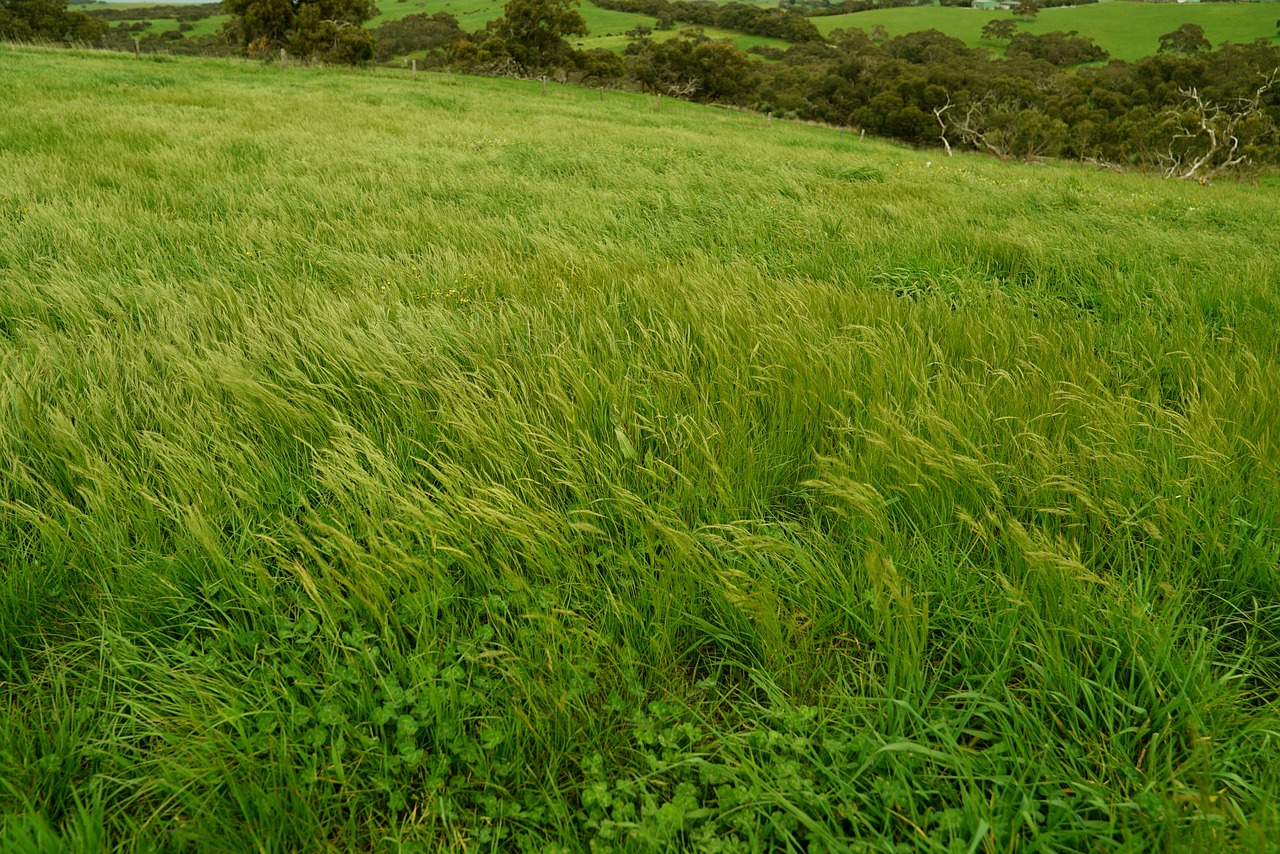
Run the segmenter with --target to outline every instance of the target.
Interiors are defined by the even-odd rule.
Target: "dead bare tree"
[[[681,99],[690,99],[701,87],[701,81],[697,79],[682,80],[672,81],[665,84],[666,93],[671,97]]]
[[[1166,154],[1159,155],[1164,178],[1206,181],[1225,172],[1239,169],[1251,161],[1241,137],[1241,130],[1248,121],[1265,117],[1261,105],[1262,98],[1280,79],[1280,68],[1272,71],[1250,97],[1237,99],[1233,104],[1222,104],[1205,99],[1195,87],[1179,90],[1185,100],[1183,109],[1167,111],[1177,124]]]
[[[1119,173],[1123,173],[1124,169],[1120,164],[1112,162],[1100,157],[1099,156],[1081,156],[1081,161],[1095,166],[1102,169]]]
[[[950,96],[948,94],[946,104],[941,107],[937,107],[933,108],[933,112],[940,126],[940,138],[947,153],[948,157],[952,156],[952,148],[947,137],[947,132],[948,128],[945,116],[946,112],[953,106]]]
[[[962,118],[949,120],[940,115],[938,116],[940,123],[950,121],[952,127],[966,145],[985,150],[1004,160],[1010,159],[1013,153],[1006,134],[992,132],[990,117],[992,109],[992,100],[989,94],[977,100],[970,101]]]
[[[521,66],[509,55],[496,56],[482,66],[483,72],[491,76],[516,78],[521,79],[534,79],[532,75],[527,76]]]

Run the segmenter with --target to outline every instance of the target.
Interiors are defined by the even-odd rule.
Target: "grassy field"
[[[0,849],[7,851],[1030,851],[1273,850],[1280,835],[1280,461],[1280,245],[1280,197],[1271,189],[1186,184],[905,149],[810,127],[627,95],[505,81],[56,52],[0,46],[0,762]]]
[[[1091,37],[1116,59],[1134,60],[1155,54],[1159,44],[1159,37],[1186,22],[1203,26],[1207,37],[1215,46],[1225,41],[1248,43],[1260,38],[1276,39],[1280,3],[1212,3],[1196,4],[1107,2],[1086,6],[1043,9],[1032,22],[1020,24],[1020,29],[1036,34],[1074,30]],[[995,18],[1012,14],[951,7],[909,7],[814,18],[813,22],[824,35],[838,28],[861,28],[869,32],[875,25],[882,25],[893,36],[934,28],[966,41],[970,45],[1002,50],[1003,44],[982,39],[981,28]]]

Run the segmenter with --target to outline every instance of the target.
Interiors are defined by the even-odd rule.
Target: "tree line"
[[[593,0],[597,6],[611,10],[647,15],[657,19],[656,29],[671,29],[677,24],[728,29],[752,35],[775,38],[795,43],[821,40],[821,34],[806,17],[788,8],[768,7],[738,2],[714,3],[674,0]]]
[[[881,9],[936,5],[962,7],[970,7],[973,0],[833,0],[780,0],[779,7],[810,17],[817,17],[841,15]],[[1023,5],[1037,10],[1044,8],[1095,4],[1099,0],[1023,0]]]

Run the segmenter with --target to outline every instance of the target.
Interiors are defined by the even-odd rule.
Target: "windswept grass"
[[[201,61],[153,61],[0,47],[0,848],[7,850],[1013,851],[1267,850],[1280,836],[1280,598],[1280,395],[1280,207],[1276,194],[1241,186],[1197,186],[909,151],[816,128],[738,119],[687,105],[657,113],[646,98],[491,80],[396,77]]]

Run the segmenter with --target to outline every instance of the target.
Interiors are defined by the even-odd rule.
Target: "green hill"
[[[1186,22],[1203,26],[1207,38],[1215,45],[1225,42],[1248,43],[1260,38],[1276,40],[1280,7],[1272,3],[1212,3],[1194,4],[1106,2],[1083,6],[1044,9],[1030,23],[1020,23],[1020,29],[1036,34],[1074,30],[1093,39],[1116,59],[1133,60],[1156,54],[1160,37]],[[937,6],[888,9],[811,19],[824,35],[838,28],[860,28],[869,32],[879,24],[894,36],[934,28],[966,41],[969,45],[1001,49],[1004,45],[983,39],[980,32],[985,24],[998,17],[1008,17],[1011,13]]]
[[[1280,610],[1280,306],[1275,188],[1195,185],[898,148],[823,129],[630,95],[509,81],[0,48],[0,782],[0,849],[8,851],[431,851],[1262,850],[1280,836]]]

